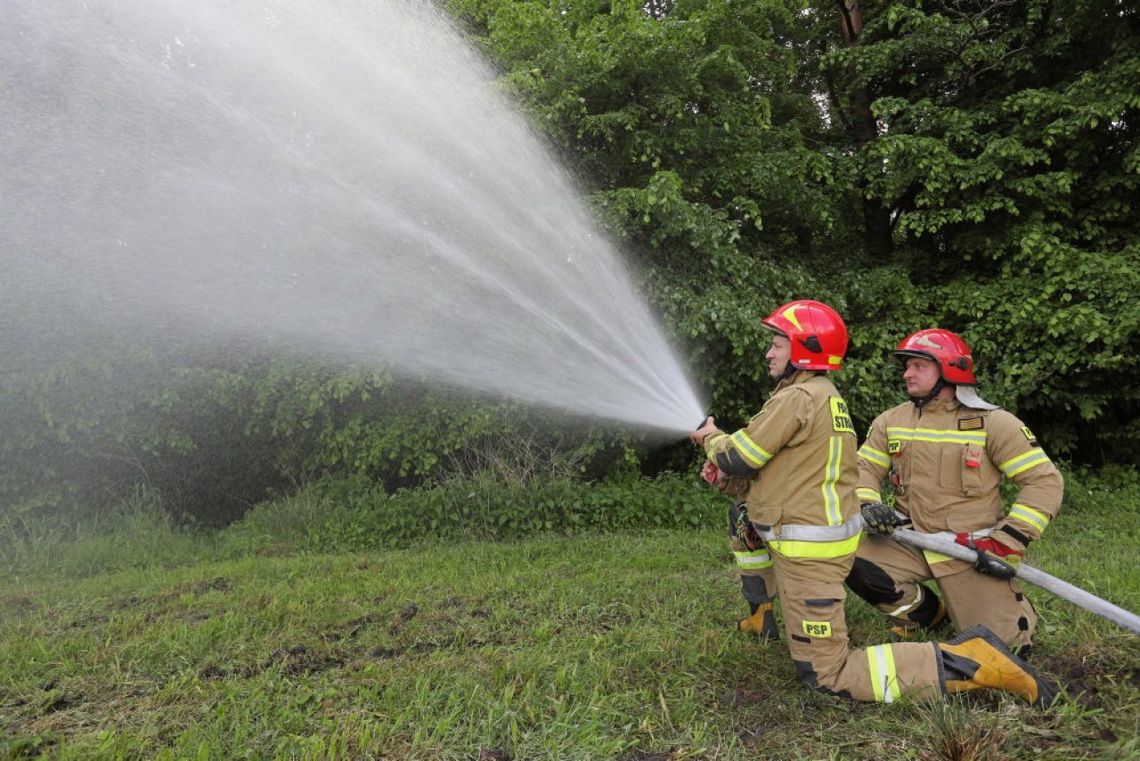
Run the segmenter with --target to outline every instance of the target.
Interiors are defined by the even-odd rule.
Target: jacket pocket
[[[891,459],[891,464],[888,475],[897,496],[904,496],[910,483],[910,458],[906,442],[896,439],[888,439],[888,454]]]
[[[943,491],[948,491],[956,494],[961,493],[963,485],[963,476],[962,472],[964,460],[964,447],[958,446],[947,446],[943,445],[939,453],[938,466],[938,482]]]
[[[965,447],[962,456],[961,470],[962,486],[962,493],[966,496],[976,496],[982,493],[983,489],[982,474],[982,469],[984,453],[982,447],[971,444]]]
[[[780,524],[783,512],[782,506],[778,504],[748,501],[747,506],[749,519],[754,523],[758,524],[765,527],[771,527]]]

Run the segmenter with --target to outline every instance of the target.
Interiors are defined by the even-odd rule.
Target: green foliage
[[[111,505],[97,515],[61,522],[57,516],[15,511],[0,513],[0,577],[22,578],[54,575],[83,576],[126,569],[188,563],[212,552],[213,539],[205,534],[178,526],[156,492],[139,486],[124,499]]]
[[[539,127],[564,151],[563,155],[595,193],[594,199],[616,234],[642,246],[646,264],[683,271],[694,281],[708,259],[730,270],[759,247],[772,251],[832,234],[831,161],[805,146],[799,126],[820,121],[809,94],[784,87],[795,75],[797,62],[784,40],[794,32],[796,4],[779,2],[736,3],[713,0],[676,1],[654,16],[642,3],[622,2],[566,7],[547,1],[456,0],[451,5],[491,57],[504,69],[503,83],[523,101]]]
[[[378,367],[327,365],[290,356],[229,358],[166,357],[113,344],[98,358],[80,354],[62,359],[41,373],[9,376],[0,395],[0,422],[7,434],[0,445],[0,520],[36,524],[35,517],[88,520],[113,507],[140,483],[160,494],[163,506],[181,522],[225,525],[270,495],[294,489],[330,473],[358,475],[396,489],[448,472],[461,473],[494,459],[499,470],[528,475],[556,472],[593,476],[610,468],[611,459],[635,441],[628,436],[602,437],[596,425],[538,413],[513,403],[473,398],[445,388],[396,379]]]
[[[647,530],[657,528],[694,528],[720,523],[725,505],[723,497],[697,486],[695,479],[667,473],[652,479],[623,478],[592,484],[579,479],[561,478],[504,483],[489,472],[449,478],[436,485],[399,489],[392,494],[363,478],[328,478],[285,498],[260,505],[227,530],[223,538],[233,552],[288,552],[300,548],[312,551],[404,547],[417,542],[455,542],[474,538],[493,539],[516,538],[546,532],[573,534],[603,530]]]
[[[477,539],[515,539],[546,533],[568,536],[603,531],[647,531],[655,529],[695,529],[722,524],[727,502],[719,494],[698,484],[698,479],[667,472],[650,479],[628,474],[592,484],[568,473],[533,475],[505,480],[492,469],[471,474],[450,476],[436,483],[387,492],[381,484],[359,474],[329,476],[248,510],[240,519],[217,531],[194,529],[174,522],[158,493],[142,488],[98,513],[63,525],[52,515],[0,512],[0,577],[75,576],[190,562],[201,558],[400,548],[422,543],[453,543]]]
[[[841,308],[852,329],[852,358],[841,381],[861,423],[901,398],[888,352],[908,332],[937,324],[957,330],[974,346],[986,395],[1022,414],[1054,453],[1084,462],[1135,461],[1140,310],[1132,296],[1140,287],[1136,198],[1140,197],[1140,151],[1137,141],[1140,29],[1135,11],[1108,0],[964,5],[960,3],[875,2],[858,4],[864,28],[850,46],[842,42],[837,4],[735,3],[706,0],[660,4],[604,3],[567,7],[545,1],[457,0],[451,6],[503,71],[503,79],[591,188],[596,206],[614,234],[627,240],[647,276],[647,286],[720,414],[738,421],[755,411],[766,387],[757,317],[794,296],[823,298]],[[868,219],[887,214],[894,251],[881,255]],[[859,113],[859,93],[868,98],[869,111]]]
[[[875,3],[862,7],[866,26],[856,46],[831,51],[821,62],[832,80],[871,90],[879,134],[850,160],[867,197],[893,211],[895,251],[891,258],[910,274],[899,286],[918,290],[924,324],[908,324],[906,330],[937,324],[962,332],[979,359],[986,394],[1024,414],[1051,450],[1085,462],[1134,461],[1140,393],[1134,380],[1140,365],[1140,311],[1133,296],[1140,287],[1138,136],[1140,132],[1140,16],[1117,2],[1032,2],[971,6],[958,3]]]
[[[6,433],[0,444],[0,513],[55,516],[67,521],[78,504],[90,512],[118,502],[142,482],[161,493],[168,509],[182,517],[207,523],[218,522],[231,503],[263,491],[276,480],[273,452],[265,439],[252,438],[246,428],[254,380],[250,364],[173,360],[129,342],[112,341],[62,357],[37,372],[10,373],[0,380],[0,425]]]

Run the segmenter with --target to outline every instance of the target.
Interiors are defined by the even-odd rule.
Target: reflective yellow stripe
[[[923,550],[924,557],[929,566],[931,565],[952,560],[955,558],[928,550]]]
[[[1006,477],[1012,477],[1032,468],[1050,461],[1048,457],[1043,450],[1035,449],[1022,454],[999,465],[999,469],[1004,473]]]
[[[821,489],[823,496],[827,521],[829,526],[839,525],[843,522],[840,510],[840,501],[836,485],[840,477],[840,468],[842,460],[842,438],[833,435],[829,441],[828,459]]]
[[[876,702],[891,703],[901,695],[901,691],[897,676],[891,645],[885,644],[868,648],[866,651],[868,660],[869,674]]]
[[[887,427],[887,434],[889,439],[942,443],[973,444],[985,445],[987,440],[987,431],[972,431],[942,430],[919,428]]]
[[[882,500],[880,492],[867,487],[860,487],[856,489],[857,499],[861,502],[881,502]]]
[[[872,463],[886,468],[890,467],[891,462],[888,454],[864,444],[858,451],[858,456]]]
[[[718,442],[727,437],[727,434],[722,432],[718,432],[711,435],[705,440],[705,448],[707,456],[711,460],[715,460],[715,448]]]
[[[924,587],[920,584],[916,584],[917,593],[914,599],[910,602],[906,603],[892,611],[889,612],[888,615],[896,618],[900,617],[914,609],[923,601],[925,593],[923,591]]]
[[[1044,532],[1050,521],[1050,516],[1020,503],[1014,503],[1009,512],[1009,517],[1020,520],[1029,525],[1034,527],[1040,532]]]
[[[734,433],[731,437],[733,444],[743,457],[757,468],[762,467],[771,459],[772,455],[761,448],[748,436],[746,432],[742,429]]]
[[[795,540],[781,540],[775,539],[768,542],[769,549],[785,557],[814,558],[830,558],[841,557],[855,552],[858,547],[862,532],[847,539],[830,542],[819,542]]]
[[[773,561],[769,553],[765,550],[751,552],[745,551],[734,551],[737,566],[742,570],[747,569],[767,568],[773,566]]]

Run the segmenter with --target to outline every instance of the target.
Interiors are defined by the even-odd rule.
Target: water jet
[[[702,414],[702,405],[617,250],[591,219],[578,189],[510,102],[493,87],[493,75],[442,14],[427,3],[284,0],[265,4],[124,0],[54,3],[16,0],[0,30],[3,103],[0,124],[5,169],[0,185],[0,237],[9,270],[3,298],[10,303],[36,303],[39,313],[117,326],[160,324],[215,340],[276,340],[337,361],[384,361],[400,372],[634,426],[684,434]]]

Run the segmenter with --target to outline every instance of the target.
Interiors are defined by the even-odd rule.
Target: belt
[[[753,526],[757,532],[766,542],[779,541],[834,542],[849,539],[863,531],[864,523],[861,515],[857,513],[848,522],[835,526],[827,526],[796,524],[785,524],[774,526],[766,526],[753,522]]]

